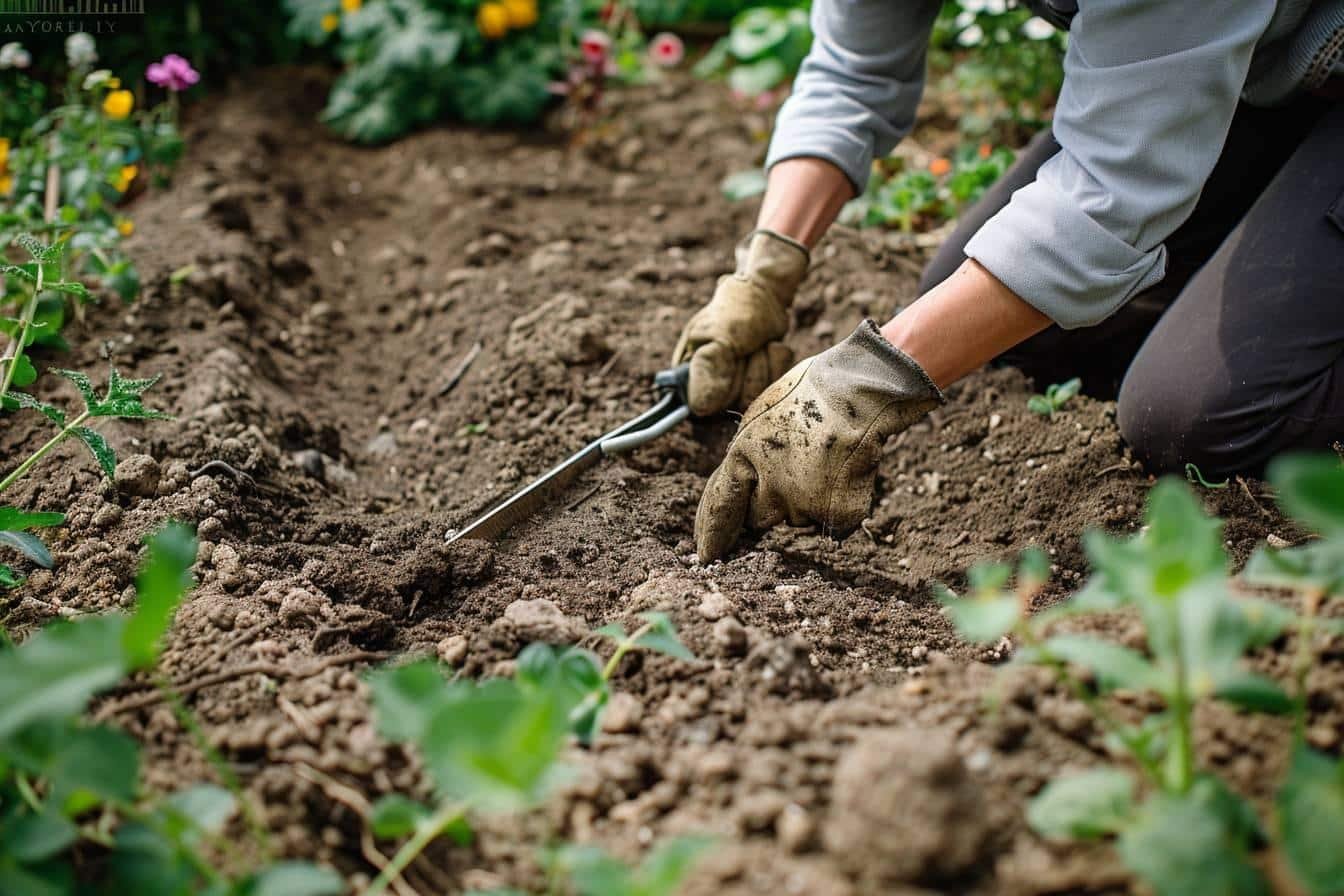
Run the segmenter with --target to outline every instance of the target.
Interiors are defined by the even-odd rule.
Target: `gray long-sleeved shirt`
[[[1065,328],[1090,326],[1106,318],[1134,295],[1164,278],[1166,263],[1165,239],[1189,216],[1222,148],[1257,45],[1275,15],[1277,0],[1086,0],[1073,20],[1064,65],[1065,76],[1052,127],[1062,149],[968,243],[965,250],[1017,294]],[[794,157],[819,157],[837,165],[861,191],[875,155],[886,155],[911,129],[923,86],[927,44],[940,0],[813,0],[814,43],[777,121],[766,166]]]

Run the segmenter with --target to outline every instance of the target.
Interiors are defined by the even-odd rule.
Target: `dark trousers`
[[[1086,395],[1118,399],[1118,424],[1134,455],[1153,471],[1178,470],[1191,461],[1210,477],[1237,472],[1258,473],[1272,456],[1291,450],[1325,451],[1344,436],[1344,105],[1308,98],[1278,109],[1238,108],[1222,154],[1189,220],[1168,239],[1167,277],[1097,326],[1070,331],[1053,326],[1004,354],[1000,360],[1022,369],[1041,386],[1079,375]],[[1048,132],[1038,136],[1021,154],[1013,168],[969,211],[925,271],[920,294],[950,275],[964,260],[964,244],[1060,148]]]

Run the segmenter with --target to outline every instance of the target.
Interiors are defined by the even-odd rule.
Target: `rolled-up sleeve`
[[[1105,319],[1138,292],[1162,280],[1166,269],[1165,240],[1188,218],[1222,150],[1256,44],[1273,15],[1275,0],[1202,0],[1196,3],[1174,3],[1169,0],[1092,0],[1081,5],[1071,29],[1064,84],[1054,115],[1053,131],[1062,150],[1040,168],[1034,182],[1015,192],[1009,204],[983,226],[964,249],[1014,292],[1065,328],[1085,327]]]
[[[874,156],[887,155],[912,127],[923,88],[929,35],[940,4],[937,0],[814,0],[811,16],[814,41],[794,83],[793,92],[780,111],[767,158],[767,167],[791,157],[819,157],[841,168],[859,193],[865,188]]]

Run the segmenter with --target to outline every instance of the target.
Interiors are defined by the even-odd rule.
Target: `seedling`
[[[629,636],[616,624],[597,630],[618,644],[605,667],[591,651],[533,643],[518,656],[515,677],[472,681],[448,681],[439,665],[426,661],[375,672],[369,680],[380,731],[387,739],[416,745],[436,789],[437,806],[430,808],[395,794],[375,804],[369,823],[376,837],[409,837],[366,890],[366,896],[382,895],[420,853],[440,835],[471,836],[466,820],[469,812],[509,812],[541,804],[566,773],[558,757],[571,736],[590,743],[600,728],[601,713],[609,699],[609,681],[628,651],[644,649],[693,660],[665,614],[647,612],[644,625]]]
[[[1079,393],[1081,388],[1081,380],[1075,377],[1063,383],[1049,385],[1044,394],[1037,394],[1030,397],[1027,404],[1029,410],[1039,415],[1051,418]]]
[[[1213,490],[1226,488],[1230,480],[1226,479],[1219,483],[1214,483],[1206,480],[1197,465],[1193,463],[1186,463],[1185,468],[1186,480],[1193,484],[1198,484],[1204,488]]]
[[[298,863],[283,863],[231,877],[205,860],[204,849],[228,852],[221,830],[236,808],[233,794],[214,786],[195,786],[153,803],[138,789],[139,760],[137,743],[118,729],[86,723],[81,717],[89,701],[133,672],[152,669],[176,608],[192,586],[190,570],[198,548],[193,533],[179,524],[169,524],[148,540],[146,558],[137,577],[137,607],[130,615],[115,613],[48,625],[19,647],[0,647],[0,826],[0,892],[65,894],[75,892],[74,868],[81,867],[81,887],[91,892],[160,893],[208,892],[231,896],[270,892],[314,896],[338,896],[345,888],[332,871]],[[91,845],[98,850],[97,858],[83,854]]]
[[[32,533],[32,529],[60,526],[66,518],[63,513],[28,513],[9,506],[0,506],[0,545],[11,548],[42,568],[51,569],[53,562],[50,552],[40,538]],[[16,587],[24,581],[13,569],[4,564],[0,564],[0,587],[11,588]]]
[[[1066,603],[1029,617],[1031,599],[1044,581],[1039,554],[1025,555],[1015,591],[1006,593],[1010,570],[1001,564],[973,568],[970,598],[943,596],[958,630],[969,640],[992,643],[1011,633],[1022,645],[1014,661],[1045,666],[1094,714],[1117,754],[1130,760],[1139,774],[1113,766],[1053,781],[1029,805],[1028,821],[1048,837],[1091,839],[1114,837],[1122,861],[1158,894],[1267,892],[1266,885],[1250,854],[1273,841],[1309,894],[1337,893],[1344,884],[1344,764],[1308,749],[1302,736],[1313,631],[1330,624],[1315,617],[1319,601],[1344,585],[1344,471],[1336,461],[1298,458],[1279,461],[1269,471],[1286,511],[1324,537],[1302,548],[1258,551],[1244,573],[1248,581],[1295,589],[1305,596],[1301,615],[1265,599],[1232,597],[1219,520],[1207,517],[1186,486],[1173,479],[1162,479],[1150,494],[1144,531],[1126,540],[1089,532],[1084,542],[1095,571],[1087,586]],[[1296,715],[1297,742],[1292,763],[1278,797],[1276,829],[1263,825],[1252,807],[1197,761],[1192,719],[1198,704],[1217,700],[1248,712]],[[1070,617],[1131,610],[1143,621],[1148,643],[1142,651],[1083,635],[1054,633],[1055,624]],[[1243,666],[1243,656],[1290,631],[1299,639],[1295,695]],[[1153,694],[1163,707],[1134,724],[1113,714],[1107,697],[1116,690]]]

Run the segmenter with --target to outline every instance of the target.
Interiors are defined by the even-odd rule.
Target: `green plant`
[[[43,541],[29,530],[38,528],[48,528],[61,525],[66,517],[61,513],[28,513],[14,507],[0,505],[0,544],[16,551],[40,567],[50,569],[54,562]],[[12,588],[22,584],[23,578],[7,565],[0,563],[0,588]]]
[[[616,624],[597,631],[617,643],[611,659],[603,666],[592,652],[573,647],[558,650],[545,644],[532,644],[519,655],[514,677],[481,681],[447,680],[437,664],[428,661],[377,671],[369,680],[380,731],[387,739],[415,745],[435,786],[437,805],[428,808],[399,795],[387,796],[374,805],[368,824],[377,838],[408,838],[367,889],[366,896],[380,896],[430,843],[446,833],[460,838],[468,836],[467,813],[515,811],[540,804],[564,774],[558,758],[571,735],[586,743],[596,736],[609,694],[609,682],[621,659],[632,649],[646,649],[690,659],[666,615],[649,612],[642,627],[629,636]]]
[[[447,116],[482,123],[526,123],[535,120],[554,98],[558,79],[563,79],[570,63],[580,57],[579,39],[585,25],[597,21],[597,10],[592,4],[527,0],[352,0],[286,0],[291,36],[318,45],[333,41],[345,69],[333,86],[323,117],[339,134],[360,142],[381,142]]]
[[[936,20],[931,41],[931,68],[952,82],[964,109],[958,127],[964,136],[975,139],[988,138],[1017,145],[1048,124],[1048,115],[1063,83],[1063,57],[1067,37],[1014,0],[948,0]]]
[[[1048,576],[1047,560],[1037,551],[1024,555],[1015,590],[1007,591],[1012,569],[1000,563],[972,569],[969,597],[942,596],[959,631],[970,640],[992,643],[1011,633],[1021,644],[1014,662],[1046,666],[1096,718],[1116,755],[1132,762],[1138,776],[1120,767],[1104,767],[1051,782],[1029,805],[1028,822],[1045,836],[1081,839],[1114,837],[1121,860],[1158,894],[1268,892],[1252,853],[1270,843],[1281,851],[1298,880],[1312,894],[1338,893],[1344,879],[1344,763],[1307,748],[1303,735],[1307,708],[1306,675],[1313,661],[1313,634],[1324,626],[1344,632],[1344,626],[1317,618],[1319,602],[1344,584],[1344,471],[1334,459],[1286,458],[1271,466],[1270,475],[1289,514],[1324,537],[1302,548],[1259,550],[1242,575],[1251,583],[1291,588],[1303,597],[1301,615],[1264,598],[1233,596],[1219,520],[1206,516],[1186,486],[1175,479],[1160,480],[1150,495],[1143,532],[1125,540],[1094,532],[1084,538],[1095,575],[1071,600],[1031,616],[1031,604]],[[1276,825],[1264,825],[1253,808],[1198,762],[1193,721],[1197,705],[1217,700],[1248,712],[1295,715],[1293,759],[1277,797]],[[1075,617],[1119,611],[1135,612],[1147,633],[1145,651],[1093,637],[1058,630]],[[1295,694],[1245,667],[1243,657],[1290,631],[1296,636]],[[1109,699],[1115,691],[1150,694],[1162,708],[1133,721]]]
[[[632,869],[597,847],[569,845],[556,850],[553,866],[569,880],[574,896],[675,896],[686,876],[710,843],[705,837],[683,837],[666,842],[650,852],[637,868]]]
[[[235,811],[234,795],[214,786],[196,786],[157,800],[139,791],[139,752],[135,741],[117,729],[84,721],[81,717],[90,700],[131,673],[152,669],[177,605],[192,586],[190,570],[197,550],[195,536],[182,525],[169,524],[148,540],[146,557],[137,579],[137,606],[131,615],[116,613],[51,624],[19,646],[0,646],[0,893],[72,896],[77,893],[207,893],[213,896],[253,896],[282,892],[296,896],[337,896],[345,888],[332,871],[297,863],[282,863],[256,870],[241,868],[233,875],[215,867],[208,855],[231,852],[221,830]]]
[[[1079,394],[1081,387],[1081,380],[1075,377],[1063,383],[1049,385],[1044,394],[1035,394],[1028,399],[1027,408],[1034,413],[1051,418],[1073,398]]]
[[[800,8],[758,6],[745,10],[733,19],[730,33],[714,45],[693,69],[695,75],[707,78],[727,73],[728,83],[734,91],[747,96],[759,96],[786,84],[797,72],[811,45],[812,38],[806,9]]]
[[[1199,485],[1206,489],[1222,489],[1227,487],[1230,482],[1226,479],[1219,483],[1214,483],[1207,480],[1205,478],[1197,465],[1193,463],[1186,463],[1185,468],[1185,475],[1188,482]]]
[[[863,195],[846,204],[840,216],[841,223],[861,227],[894,227],[905,233],[930,230],[954,218],[977,200],[1012,164],[1015,155],[1009,150],[982,145],[960,147],[951,159],[938,158],[926,169],[907,169],[901,159],[887,159],[875,166]]]
[[[18,240],[33,257],[30,264],[0,266],[0,271],[17,278],[28,286],[20,318],[10,319],[11,347],[0,381],[0,396],[5,410],[26,409],[38,411],[57,427],[58,432],[0,481],[0,493],[10,487],[53,449],[70,437],[75,437],[87,447],[106,475],[111,479],[116,465],[116,454],[102,435],[86,423],[100,419],[170,419],[167,414],[143,407],[142,396],[159,378],[129,379],[121,376],[115,367],[111,368],[105,394],[98,396],[87,374],[62,369],[55,372],[74,383],[80,393],[85,407],[72,418],[62,409],[10,388],[15,385],[29,385],[38,374],[25,353],[26,346],[32,343],[34,330],[42,324],[35,317],[42,297],[49,291],[84,296],[88,291],[79,283],[62,277],[64,243],[44,245],[28,235]]]

